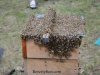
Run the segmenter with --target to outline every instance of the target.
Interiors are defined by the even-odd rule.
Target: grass
[[[57,13],[62,14],[74,14],[83,15],[85,16],[86,26],[85,24],[86,31],[86,35],[83,39],[83,43],[87,44],[86,45],[85,47],[81,46],[80,49],[81,54],[79,56],[80,67],[83,67],[85,70],[86,71],[82,74],[80,75],[93,75],[92,69],[93,70],[99,67],[100,65],[100,46],[95,46],[94,43],[97,38],[100,37],[100,2],[99,0],[53,0],[45,1],[45,2],[42,0],[36,0],[38,4],[38,8],[33,10],[32,10],[26,7],[29,6],[29,1],[27,0],[10,0],[12,1],[6,0],[0,0],[0,47],[4,48],[5,50],[5,51],[2,58],[0,62],[0,75],[3,75],[13,68],[17,69],[16,68],[17,66],[21,66],[23,65],[23,61],[21,51],[21,41],[20,34],[22,29],[25,25],[29,18],[31,14],[33,14],[44,13],[49,7],[53,7],[57,12]],[[99,72],[96,73],[99,74]],[[16,74],[19,75],[21,74]],[[96,66],[98,67],[95,67]]]

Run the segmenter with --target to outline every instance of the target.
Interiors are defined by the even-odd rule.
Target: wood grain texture
[[[44,47],[40,47],[34,43],[34,41],[30,39],[30,41],[29,39],[26,43],[27,49],[27,58],[50,58],[59,59],[59,57],[55,56],[52,55],[54,54],[49,54],[48,50]],[[78,59],[78,49],[74,49],[72,53],[71,51],[71,57],[67,58],[70,59]],[[62,59],[67,59],[63,57]]]
[[[26,63],[24,64],[28,66],[25,66],[26,69],[25,70],[25,75],[78,75],[78,74],[76,69],[78,69],[78,60],[64,60],[63,64],[62,62],[56,62],[56,60],[54,59],[24,59]]]
[[[22,52],[23,58],[27,58],[27,51],[26,40],[22,39]]]

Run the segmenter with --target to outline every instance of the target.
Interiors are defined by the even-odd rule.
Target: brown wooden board
[[[27,49],[26,46],[27,48],[26,44],[26,40],[24,39],[22,39],[22,52],[23,58],[27,58]]]
[[[27,50],[27,58],[52,58],[59,59],[59,57],[56,57],[52,55],[54,54],[49,54],[48,50],[44,47],[39,47],[38,45],[34,44],[34,41],[33,40],[29,40],[26,42]],[[78,49],[75,49],[72,53],[71,51],[71,55],[73,55],[68,59],[78,59]],[[64,59],[66,58],[61,58]]]
[[[24,63],[25,67],[25,74],[23,75],[78,75],[78,73],[76,69],[78,69],[78,60],[64,60],[64,62],[57,62],[56,59],[24,59],[25,65]]]

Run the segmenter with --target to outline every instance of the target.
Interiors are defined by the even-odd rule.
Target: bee
[[[64,58],[68,58],[72,55],[68,52],[73,51],[73,50],[76,46],[77,48],[81,45],[82,37],[78,36],[81,34],[78,34],[79,29],[80,30],[84,33],[85,32],[84,27],[84,22],[81,18],[81,16],[71,15],[67,15],[61,14],[63,15],[57,14],[56,15],[56,11],[52,8],[49,8],[45,14],[44,17],[40,18],[37,18],[33,15],[31,15],[31,17],[27,23],[27,24],[22,31],[21,37],[24,39],[33,39],[35,44],[39,46],[39,47],[43,46],[47,48],[48,52],[49,53],[55,55],[53,56],[58,56],[59,58],[66,57]],[[43,34],[45,34],[48,30],[49,35],[50,33],[49,40],[48,42],[43,42],[42,38]]]

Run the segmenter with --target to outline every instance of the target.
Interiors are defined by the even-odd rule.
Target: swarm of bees
[[[85,24],[84,17],[79,15],[64,15],[56,14],[55,10],[51,8],[49,9],[48,9],[45,15],[43,16],[45,17],[37,18],[33,15],[32,15],[30,19],[27,23],[27,24],[22,31],[21,38],[28,40],[29,39],[33,39],[35,44],[41,47],[44,46],[49,50],[47,51],[55,56],[57,56],[61,58],[63,57],[68,58],[72,55],[69,53],[75,49],[73,48],[79,47],[81,45],[82,37],[83,36],[84,36],[85,31],[84,26]],[[45,38],[49,41],[45,42],[43,40],[43,38],[46,39],[42,36],[47,33],[48,33],[49,33],[49,34],[48,38]]]

